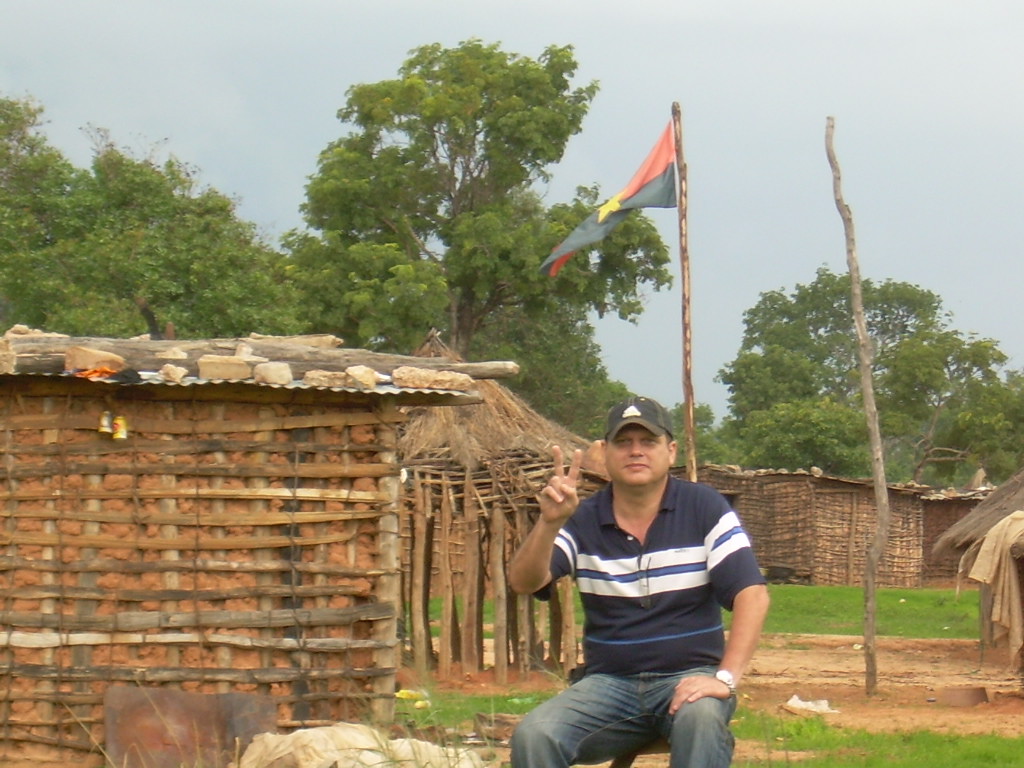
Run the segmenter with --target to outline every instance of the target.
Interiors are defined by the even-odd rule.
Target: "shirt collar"
[[[601,526],[616,526],[613,509],[613,485],[609,482],[598,498],[598,520]],[[674,486],[679,480],[670,475],[659,506],[659,514],[669,511],[674,508],[672,500]]]

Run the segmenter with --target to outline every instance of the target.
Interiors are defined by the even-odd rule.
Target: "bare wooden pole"
[[[687,475],[689,480],[695,482],[697,478],[697,464],[695,430],[695,409],[692,379],[692,345],[690,297],[691,288],[690,267],[687,238],[687,178],[683,144],[681,108],[678,102],[673,102],[672,111],[676,151],[676,165],[679,186],[677,208],[679,227],[679,250],[682,282],[683,383],[684,407],[684,429]]]
[[[451,540],[453,519],[453,506],[448,477],[442,477],[440,508],[440,538],[439,551],[442,596],[441,627],[439,642],[438,671],[440,679],[446,680],[451,678],[456,645],[453,638],[455,626],[455,581],[452,566],[452,544]]]
[[[492,526],[490,538],[490,548],[492,589],[494,597],[494,620],[493,624],[494,648],[494,664],[495,682],[503,685],[508,683],[509,675],[509,617],[507,596],[508,590],[505,567],[506,510],[502,504],[496,504],[492,506],[491,518]]]
[[[875,534],[867,552],[864,580],[864,625],[865,681],[867,695],[875,694],[877,686],[876,612],[876,584],[878,568],[888,537],[891,517],[885,471],[883,451],[873,387],[872,367],[873,355],[871,340],[866,327],[852,213],[842,196],[840,168],[833,148],[834,118],[828,116],[826,126],[826,151],[833,178],[834,199],[844,226],[847,259],[851,280],[851,299],[857,336],[863,401],[871,448],[874,490],[878,516]]]
[[[419,472],[413,472],[414,503],[412,532],[413,532],[410,599],[410,619],[413,642],[414,667],[420,680],[427,680],[432,666],[433,648],[429,625],[429,606],[432,546],[433,513],[430,492]]]
[[[462,588],[464,617],[461,626],[461,650],[462,672],[469,674],[480,672],[481,667],[483,634],[482,619],[483,602],[481,596],[483,582],[482,578],[481,547],[481,517],[472,473],[467,472],[465,477],[463,499],[464,542],[463,567],[464,571]]]

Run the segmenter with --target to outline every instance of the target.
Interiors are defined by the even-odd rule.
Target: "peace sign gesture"
[[[536,497],[540,508],[542,519],[549,523],[563,524],[575,511],[579,504],[577,486],[582,460],[582,451],[578,449],[574,451],[571,464],[567,473],[564,464],[564,454],[558,445],[552,447],[554,471],[547,484]]]

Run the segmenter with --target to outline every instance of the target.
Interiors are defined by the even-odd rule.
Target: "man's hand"
[[[682,678],[676,686],[673,698],[669,707],[669,714],[674,715],[683,705],[705,697],[710,697],[724,699],[732,695],[727,685],[712,675],[690,675]]]
[[[554,471],[547,484],[536,497],[540,510],[540,517],[512,559],[509,570],[509,586],[518,594],[531,594],[551,582],[550,564],[555,540],[561,528],[576,510],[579,504],[577,485],[582,459],[582,451],[576,450],[567,473],[564,464],[564,456],[560,447],[554,446],[552,450],[554,462]]]
[[[569,471],[565,471],[563,451],[559,446],[553,446],[552,451],[554,463],[554,471],[547,484],[536,497],[541,513],[541,517],[545,522],[561,525],[574,513],[579,504],[577,486],[582,460],[582,451],[578,449],[574,451]]]

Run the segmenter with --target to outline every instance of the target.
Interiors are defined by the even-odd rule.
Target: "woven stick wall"
[[[814,575],[816,539],[813,521],[813,478],[798,476],[778,480],[751,473],[732,472],[710,466],[701,468],[699,478],[730,498],[750,537],[760,565],[767,571],[770,577],[801,583],[811,583]]]
[[[858,585],[862,583],[869,541],[873,537],[877,519],[872,485],[864,483],[852,483],[805,473],[799,474],[736,472],[711,466],[702,468],[700,479],[733,499],[734,505],[751,537],[760,563],[770,573],[784,574],[787,580],[820,585]],[[887,546],[879,565],[878,584],[883,587],[919,587],[925,582],[923,500],[915,493],[890,490],[891,521]]]
[[[813,524],[817,545],[813,569],[813,584],[861,585],[866,565],[866,555],[877,526],[877,512],[871,487],[835,487],[820,485],[815,487],[814,506],[817,513]],[[919,587],[923,585],[924,569],[922,544],[923,540],[923,516],[920,499],[905,494],[891,493],[889,498],[891,517],[886,546],[878,567],[877,582],[880,587]]]
[[[520,450],[493,457],[471,473],[450,462],[427,461],[409,462],[402,517],[404,596],[406,610],[406,636],[413,666],[423,678],[449,679],[456,674],[474,673],[493,663],[496,680],[506,683],[513,669],[522,678],[533,668],[542,667],[568,672],[577,665],[579,629],[575,623],[573,583],[566,578],[548,604],[508,591],[506,577],[508,562],[533,525],[538,513],[535,496],[551,471],[551,461]],[[602,482],[584,472],[581,495],[586,496],[600,487]],[[431,597],[441,604],[433,619],[437,637],[432,637]],[[485,624],[484,605],[493,600],[493,617]],[[492,659],[485,658],[485,644],[489,647]],[[484,643],[486,634],[494,640]]]
[[[946,582],[952,583],[956,579],[961,553],[954,550],[935,551],[935,546],[940,536],[961,520],[968,516],[980,502],[978,498],[970,498],[962,500],[948,499],[937,500],[925,498],[923,508],[924,516],[923,551],[925,559],[925,581],[941,583]]]
[[[278,727],[287,728],[369,717],[390,719],[394,703],[396,606],[400,603],[397,510],[398,490],[395,425],[403,419],[390,396],[347,406],[321,405],[284,391],[260,390],[261,402],[238,402],[230,387],[150,388],[117,391],[118,401],[99,396],[83,383],[47,380],[34,387],[25,378],[0,384],[0,434],[2,525],[0,532],[0,629],[0,765],[101,764],[103,693],[112,683],[164,686],[199,692],[259,692],[272,694],[279,705]],[[128,421],[125,439],[98,430],[104,410]],[[154,390],[184,399],[162,399]]]

